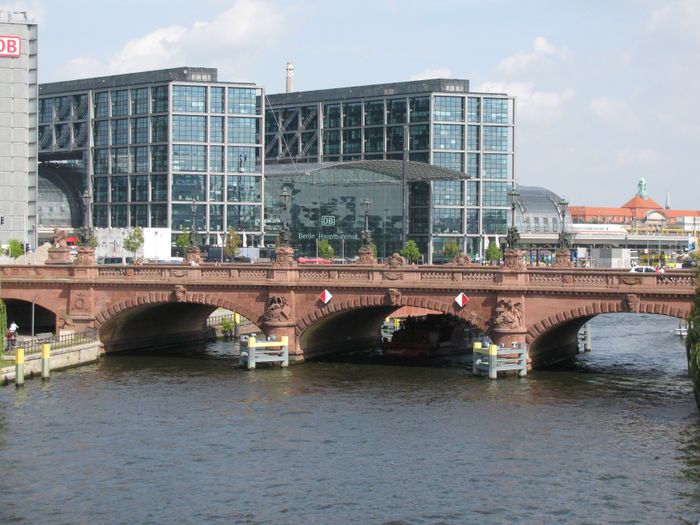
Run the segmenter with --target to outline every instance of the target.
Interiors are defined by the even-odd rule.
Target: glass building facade
[[[70,164],[78,180],[72,183],[78,195],[87,190],[90,196],[90,224],[97,228],[170,227],[174,235],[190,229],[193,221],[204,242],[216,242],[216,236],[233,227],[257,244],[263,230],[263,168],[264,93],[262,88],[251,84],[217,82],[217,69],[201,68],[172,69],[40,85],[38,134],[40,165],[50,165],[55,169],[42,171],[50,176],[60,164]]]
[[[510,207],[507,194],[515,182],[515,99],[503,94],[470,93],[468,80],[436,79],[273,95],[269,95],[265,119],[265,155],[267,165],[390,160],[424,163],[452,170],[461,175],[455,179],[430,181],[430,202],[428,207],[409,211],[427,216],[424,221],[408,219],[413,229],[409,231],[409,238],[415,240],[430,261],[441,262],[444,243],[455,240],[465,253],[475,256],[483,254],[483,237],[506,234]]]

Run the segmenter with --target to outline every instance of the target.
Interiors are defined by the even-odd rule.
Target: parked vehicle
[[[654,267],[642,265],[640,265],[635,267],[630,270],[630,273],[657,273],[657,271]]]

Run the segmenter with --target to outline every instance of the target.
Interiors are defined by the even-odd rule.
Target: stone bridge
[[[206,319],[218,306],[238,312],[258,326],[266,335],[289,336],[291,357],[296,361],[360,346],[378,344],[382,320],[402,306],[422,307],[459,317],[489,335],[496,343],[527,342],[535,364],[575,353],[579,328],[597,314],[623,312],[650,313],[686,319],[690,311],[696,281],[692,272],[674,271],[661,274],[634,274],[618,270],[559,268],[532,269],[523,267],[464,265],[424,266],[395,266],[371,264],[302,266],[290,261],[285,263],[195,266],[163,265],[102,266],[92,265],[0,266],[0,297],[7,302],[9,315],[34,303],[37,316],[56,330],[97,329],[106,351],[198,339],[206,332]],[[463,292],[469,300],[461,306],[455,299]],[[332,295],[327,302],[321,298],[325,290]]]

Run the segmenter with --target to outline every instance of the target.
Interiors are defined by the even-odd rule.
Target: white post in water
[[[41,376],[44,381],[50,379],[50,344],[42,344],[41,349],[42,354],[41,361]]]
[[[489,347],[489,369],[488,371],[489,379],[497,379],[497,371],[498,351],[499,347],[495,344],[491,344]]]
[[[15,367],[15,387],[22,387],[24,384],[24,348],[16,348]]]

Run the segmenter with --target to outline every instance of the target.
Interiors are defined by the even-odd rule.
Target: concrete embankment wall
[[[84,344],[63,349],[51,350],[50,361],[50,370],[53,371],[96,362],[99,358],[101,345],[98,341]],[[26,378],[30,378],[35,375],[40,377],[41,373],[41,354],[33,354],[25,357],[24,372]],[[15,380],[15,365],[9,367],[5,367],[0,370],[0,383],[7,384]]]

